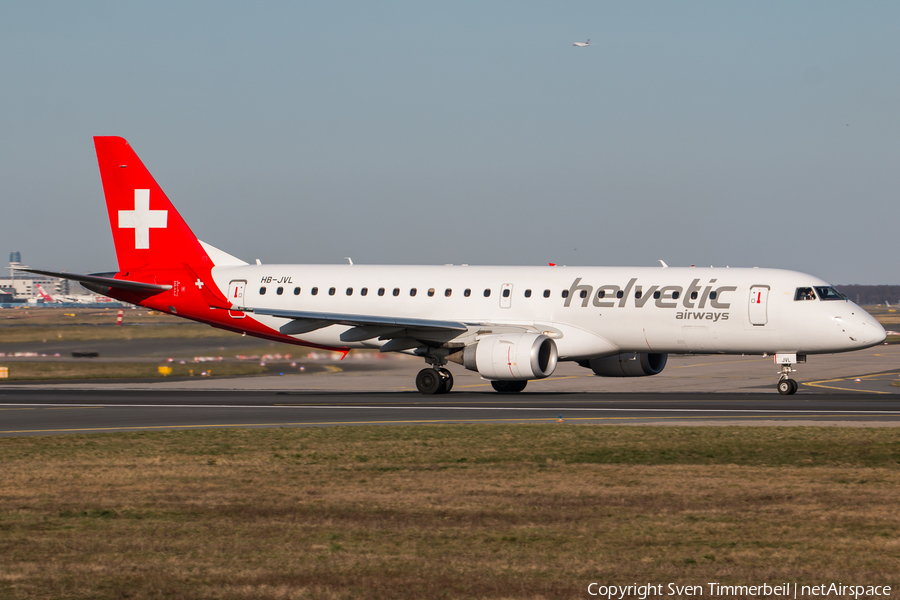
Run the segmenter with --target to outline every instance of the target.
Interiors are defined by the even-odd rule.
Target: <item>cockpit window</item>
[[[829,286],[817,286],[815,289],[820,299],[825,301],[832,300],[844,300],[847,298],[834,288]]]
[[[795,297],[795,301],[810,300],[815,300],[816,297],[815,293],[811,287],[799,287],[796,291]]]

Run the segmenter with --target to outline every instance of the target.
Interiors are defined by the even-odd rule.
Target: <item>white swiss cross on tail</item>
[[[135,189],[135,210],[118,210],[119,218],[118,228],[133,228],[135,232],[135,249],[150,249],[149,228],[167,228],[167,210],[150,210],[149,205],[150,189]]]

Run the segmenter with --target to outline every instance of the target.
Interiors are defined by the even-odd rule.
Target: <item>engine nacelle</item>
[[[667,363],[667,354],[633,353],[623,353],[617,355],[591,359],[587,361],[578,362],[580,365],[591,369],[596,375],[607,377],[634,377],[649,376],[659,374],[665,367]]]
[[[554,372],[558,359],[558,352],[555,342],[550,338],[542,334],[520,333],[512,333],[482,336],[477,343],[468,346],[461,352],[448,358],[464,365],[467,369],[477,371],[482,377],[492,380],[525,380],[545,378]]]

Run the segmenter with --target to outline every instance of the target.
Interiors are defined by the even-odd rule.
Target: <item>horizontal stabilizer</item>
[[[127,290],[161,292],[172,289],[172,285],[163,285],[132,281],[97,275],[85,275],[48,271],[26,268],[17,268],[16,270],[53,277],[114,288]]]

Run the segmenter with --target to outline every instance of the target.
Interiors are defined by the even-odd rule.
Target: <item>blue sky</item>
[[[892,2],[452,2],[256,2],[10,2],[0,5],[0,195],[0,251],[18,250],[32,267],[78,271],[114,269],[115,260],[91,136],[120,135],[128,139],[199,238],[249,261],[331,263],[350,255],[356,263],[642,265],[778,266],[812,273],[834,283],[900,283],[895,257],[900,171],[900,4]],[[588,49],[570,45],[591,38]]]

